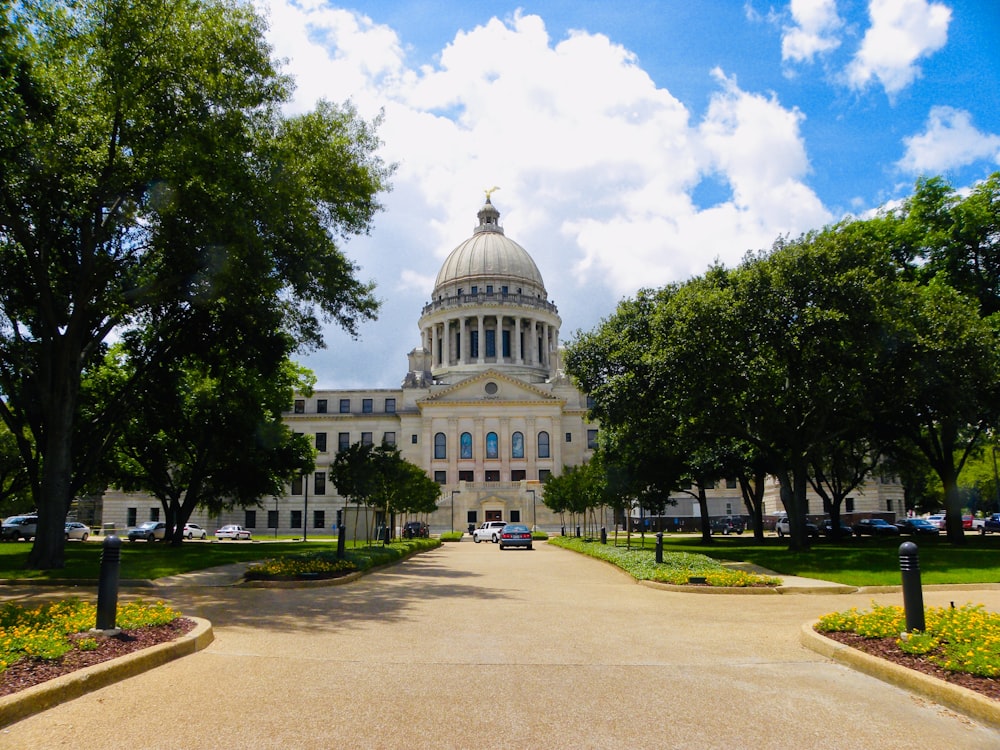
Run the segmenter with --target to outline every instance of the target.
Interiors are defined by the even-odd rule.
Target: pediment
[[[419,404],[426,405],[465,403],[517,403],[534,402],[554,404],[564,400],[543,389],[516,378],[494,370],[487,370],[460,382],[435,391],[425,398],[420,400]]]

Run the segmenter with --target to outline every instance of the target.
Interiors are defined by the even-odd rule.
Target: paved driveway
[[[163,593],[186,613],[211,619],[217,640],[207,649],[13,725],[0,733],[1,748],[284,748],[839,748],[1000,748],[1000,733],[814,654],[797,644],[800,625],[826,612],[871,604],[871,595],[724,596],[673,593],[637,585],[611,566],[542,544],[529,552],[467,542],[447,545],[346,586],[305,589],[253,589],[173,587]],[[926,604],[975,601],[1000,610],[997,591],[925,592]],[[897,595],[879,595],[879,603],[900,603]]]

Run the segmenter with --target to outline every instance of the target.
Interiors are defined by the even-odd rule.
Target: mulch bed
[[[996,701],[1000,701],[1000,679],[978,676],[945,670],[924,657],[908,654],[898,648],[893,637],[879,639],[863,637],[854,633],[840,632],[823,632],[824,636],[863,652],[913,670],[974,691]]]
[[[179,618],[165,625],[122,631],[117,635],[108,637],[97,636],[100,642],[99,648],[90,651],[72,650],[57,660],[47,660],[27,657],[17,661],[0,674],[0,696],[10,695],[33,686],[92,665],[104,662],[130,653],[173,640],[191,631],[197,624],[188,618]],[[75,638],[93,637],[87,633],[80,633]]]

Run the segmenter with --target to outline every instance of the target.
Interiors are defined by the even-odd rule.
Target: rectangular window
[[[477,295],[478,293],[478,286],[474,285],[471,288],[471,294],[473,295]]]
[[[248,529],[256,529],[256,510],[246,510],[245,513],[244,523],[244,527]]]
[[[707,490],[711,489],[715,489],[717,483],[713,480],[707,480],[704,485],[704,488]]]
[[[518,470],[511,470],[511,481],[517,482],[522,481],[526,479],[526,471],[522,469]]]
[[[485,357],[496,357],[496,331],[492,329],[488,329],[485,331],[486,341]]]
[[[338,435],[338,452],[347,450],[350,446],[350,433],[346,432],[339,432]]]
[[[474,330],[470,332],[470,357],[474,357],[478,358],[479,354],[479,340],[478,331]]]
[[[160,509],[159,507],[151,507],[149,510],[149,521],[159,521]]]
[[[418,438],[417,434],[412,434],[411,437],[411,444],[412,444],[416,445],[418,442]]]
[[[305,399],[294,399],[294,413],[299,414],[303,414],[305,411]]]
[[[845,511],[848,513],[854,513],[854,498],[849,497],[845,499]]]
[[[350,405],[350,399],[340,399],[339,404],[339,413],[350,413],[351,408]]]
[[[314,475],[314,491],[315,495],[322,495],[326,494],[326,473],[318,471]]]
[[[314,510],[313,521],[313,529],[325,529],[326,524],[325,521],[325,510]]]
[[[565,435],[565,442],[567,443],[571,443],[572,441],[572,433],[570,432],[566,432]]]
[[[384,408],[385,413],[394,414],[396,411],[396,398],[386,398]]]
[[[327,452],[327,433],[323,432],[317,432],[315,436],[315,447],[318,452]]]
[[[434,481],[440,485],[443,485],[447,483],[447,471],[437,470],[434,473]]]
[[[737,486],[737,482],[736,478],[726,478],[726,489],[735,489]]]
[[[475,525],[478,523],[477,518],[477,510],[469,510],[467,513],[467,523]]]
[[[520,510],[510,510],[510,523],[520,523]]]
[[[587,445],[588,449],[592,450],[596,450],[598,446],[598,430],[594,429],[587,429]]]
[[[487,470],[485,473],[485,482],[500,482],[500,474],[499,470]]]
[[[365,398],[362,402],[362,413],[369,414],[373,412],[373,399],[369,398]]]
[[[469,470],[459,471],[459,481],[473,482],[474,472]]]
[[[384,445],[391,446],[396,446],[396,432],[384,432],[382,441]]]
[[[893,501],[890,497],[886,502],[886,510],[890,512],[894,511],[893,510]]]
[[[127,518],[126,525],[129,527],[135,527],[137,524],[137,509],[133,507],[129,507],[127,510]]]
[[[361,439],[361,443],[366,446],[369,446],[373,444],[373,432],[362,432]]]
[[[489,296],[493,294],[493,285],[488,284],[486,287],[486,292]]]
[[[538,476],[539,482],[546,482],[551,475],[551,469],[539,469]]]
[[[505,329],[502,333],[502,356],[508,359],[511,355],[511,346],[510,331]]]
[[[278,510],[268,510],[267,513],[267,528],[272,529],[276,529],[278,526]]]
[[[595,406],[595,399],[590,395],[586,395],[586,406],[588,410],[592,410]]]
[[[293,479],[291,483],[291,487],[290,492],[291,495],[303,495],[303,480],[301,476],[298,476]]]
[[[505,285],[501,287],[501,293],[504,297],[508,295],[508,286]]]
[[[328,399],[317,399],[317,413],[323,414],[327,413],[328,405]]]
[[[290,528],[295,529],[301,528],[302,524],[302,510],[292,510],[290,514]]]

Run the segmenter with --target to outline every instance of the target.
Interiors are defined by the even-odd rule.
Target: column
[[[468,364],[470,350],[469,337],[467,329],[467,318],[463,316],[459,318],[460,352],[460,364]]]
[[[521,345],[521,319],[519,315],[513,318],[514,324],[512,332],[512,352],[515,364],[523,364]]]
[[[444,366],[450,366],[451,362],[451,323],[450,319],[446,319],[443,323],[443,345],[442,358]]]
[[[431,363],[433,367],[439,364],[438,358],[437,339],[437,324],[433,324],[430,329],[431,347],[430,349],[431,353]]]
[[[484,364],[485,350],[485,331],[484,316],[480,313],[477,317],[478,321],[478,352],[477,363],[481,365]]]

